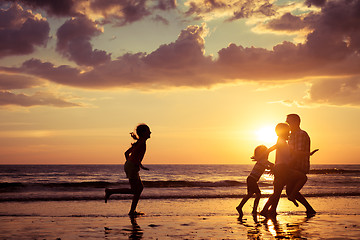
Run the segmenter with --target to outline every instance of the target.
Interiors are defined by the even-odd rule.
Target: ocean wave
[[[46,191],[50,190],[73,191],[74,189],[81,190],[88,190],[101,188],[118,187],[128,185],[128,181],[117,182],[95,181],[90,181],[88,182],[77,182],[55,183],[23,183],[19,182],[7,183],[0,183],[0,192],[10,192],[23,191],[35,189],[39,191],[43,190]],[[207,181],[183,181],[170,180],[166,181],[143,181],[144,186],[147,188],[197,188],[210,187],[208,188],[227,187],[246,186],[246,183],[242,181],[228,180],[219,181],[215,182]],[[264,187],[273,185],[271,183],[259,182],[259,185]]]
[[[353,174],[360,173],[360,170],[352,170],[344,169],[332,168],[329,168],[325,169],[310,169],[309,175],[310,174]]]
[[[57,202],[58,201],[102,201],[105,199],[101,196],[64,196],[44,197],[25,196],[21,197],[10,197],[4,198],[0,197],[0,202],[22,202],[53,201]],[[182,194],[180,195],[143,195],[140,199],[148,199],[152,200],[161,199],[207,199],[226,198],[235,198],[239,199],[244,198],[245,194],[192,194]],[[360,192],[343,192],[339,193],[327,192],[322,193],[315,193],[303,194],[303,196],[308,197],[360,197]],[[132,195],[125,195],[121,196],[115,195],[111,197],[110,201],[117,200],[128,200],[132,199]],[[262,194],[262,197],[270,197],[270,194]],[[281,197],[286,197],[286,195],[282,193]]]

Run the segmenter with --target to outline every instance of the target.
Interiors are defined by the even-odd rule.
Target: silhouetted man
[[[296,114],[288,114],[286,121],[289,124],[291,132],[290,137],[288,142],[291,148],[294,150],[293,155],[291,167],[296,170],[302,172],[305,176],[309,173],[310,167],[310,138],[306,131],[302,130],[300,127],[300,117]],[[312,216],[316,214],[316,212],[300,192],[296,194],[295,199],[299,202],[306,208],[306,212],[307,216]],[[286,190],[287,194],[292,192],[293,185],[291,183],[287,185]]]

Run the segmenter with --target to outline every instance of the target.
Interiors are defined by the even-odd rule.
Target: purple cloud
[[[269,29],[277,31],[286,31],[290,32],[297,31],[307,28],[308,29],[313,29],[315,23],[318,19],[319,15],[311,13],[304,17],[299,16],[295,16],[290,13],[286,13],[283,15],[278,19],[273,19],[268,22],[265,26]]]
[[[309,101],[322,104],[337,105],[345,105],[360,106],[360,76],[349,78],[320,80],[313,83],[309,91]]]
[[[30,54],[35,51],[35,46],[44,46],[47,42],[50,29],[48,22],[44,19],[40,19],[36,17],[32,13],[28,11],[24,11],[18,4],[14,4],[8,9],[0,9],[0,58],[5,56]]]
[[[0,90],[25,89],[30,88],[41,85],[42,81],[41,81],[36,78],[31,76],[18,75],[10,74],[12,75],[6,74],[1,74],[0,72]]]
[[[90,42],[91,38],[98,35],[103,31],[96,27],[96,23],[90,20],[84,16],[81,17],[75,18],[67,21],[58,29],[57,34],[57,45],[56,50],[64,56],[71,60],[75,61],[79,65],[94,66],[105,63],[111,59],[111,54],[108,54],[104,51],[95,49],[94,51],[92,45]]]
[[[39,106],[44,106],[67,107],[74,107],[81,106],[78,104],[69,102],[55,96],[51,94],[47,93],[38,92],[31,96],[23,94],[17,94],[7,91],[0,91],[0,106],[20,106],[24,107]]]
[[[115,0],[111,1],[95,0],[90,1],[90,9],[95,12],[101,14],[104,18],[103,23],[113,23],[118,26],[123,26],[130,23],[141,20],[145,17],[151,15],[150,9],[146,4],[147,0],[129,0],[117,1]]]
[[[78,14],[76,8],[77,5],[75,3],[80,1],[78,0],[9,0],[7,1],[13,2],[17,2],[25,4],[27,6],[31,7],[35,9],[44,9],[49,15],[62,16],[74,16]]]

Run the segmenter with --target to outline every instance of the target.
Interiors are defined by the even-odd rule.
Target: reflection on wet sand
[[[136,218],[138,217],[136,216],[130,216],[131,223],[132,225],[131,234],[129,235],[129,239],[135,239],[133,240],[142,239],[143,233],[143,231],[137,223]]]
[[[107,227],[104,227],[105,231],[105,239],[118,239],[119,237],[120,236],[127,235],[129,239],[133,240],[137,240],[142,239],[143,235],[143,231],[139,225],[138,226],[137,220],[136,218],[140,216],[130,216],[130,220],[131,226],[125,228],[119,229],[115,229]]]
[[[305,239],[307,238],[302,236],[302,230],[301,225],[307,222],[310,219],[306,217],[296,221],[291,222],[289,221],[279,220],[276,218],[261,219],[263,220],[259,221],[257,215],[253,215],[253,219],[248,221],[243,219],[238,219],[239,224],[244,225],[247,229],[247,235],[248,239],[267,239],[269,235],[268,232],[273,237],[277,239]]]

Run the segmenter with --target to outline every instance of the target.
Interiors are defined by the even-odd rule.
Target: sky
[[[129,135],[140,122],[150,125],[151,134],[143,164],[252,164],[251,157],[256,146],[263,144],[269,147],[276,142],[275,127],[277,123],[284,122],[287,114],[296,113],[301,116],[301,128],[307,131],[311,138],[311,149],[321,149],[311,159],[311,164],[360,164],[360,0],[307,0],[303,1],[241,0],[107,0],[1,0],[0,9],[0,164],[124,164],[124,153],[133,141]]]

